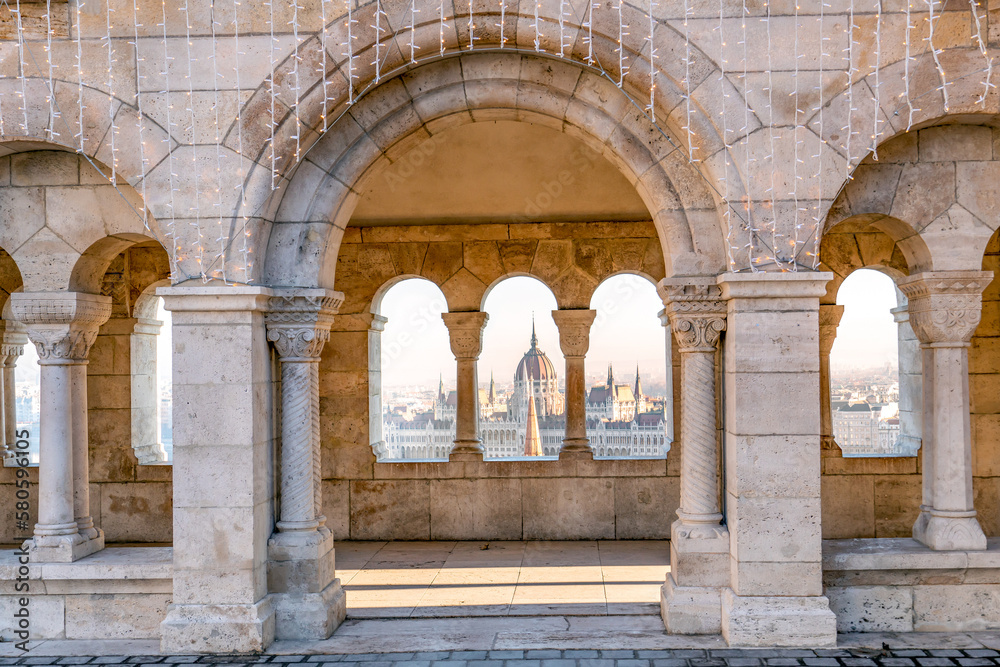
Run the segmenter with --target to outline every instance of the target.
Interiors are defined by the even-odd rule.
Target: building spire
[[[439,373],[439,388],[438,395],[439,399],[443,399],[444,397],[443,374],[444,373]]]
[[[533,388],[528,399],[528,411],[524,445],[524,456],[541,456],[543,453],[534,394]]]
[[[491,371],[491,376],[490,383],[489,394],[488,398],[491,405],[495,405],[496,402],[495,386],[492,369]]]
[[[532,313],[532,325],[531,346],[532,350],[537,348],[537,339],[535,327],[535,322],[534,313]]]
[[[635,398],[638,400],[642,395],[642,388],[638,364],[637,363],[636,370],[635,390],[634,392]]]
[[[607,385],[608,389],[614,389],[614,381],[612,365],[613,364],[609,363],[608,370]]]

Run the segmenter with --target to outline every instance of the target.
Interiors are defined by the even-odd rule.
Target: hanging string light
[[[235,67],[235,78],[237,117],[237,152],[239,159],[238,184],[239,196],[239,211],[243,219],[240,235],[242,239],[240,251],[245,284],[250,282],[250,242],[251,232],[246,203],[246,191],[245,187],[246,171],[243,144],[242,89],[240,65],[240,57],[242,53],[240,45],[239,11],[241,6],[239,0],[233,0],[234,47],[236,52]],[[326,50],[324,44],[324,102],[323,115],[324,129],[326,125],[326,103],[329,99],[326,92],[326,77],[325,56]],[[324,19],[323,31],[325,36],[326,30],[326,23]]]
[[[171,240],[172,248],[171,252],[172,260],[172,266],[176,267],[181,258],[179,252],[180,248],[175,226],[176,219],[175,200],[175,181],[177,177],[171,136],[175,127],[171,117],[173,105],[170,82],[170,69],[169,64],[172,58],[169,54],[166,9],[166,0],[161,0],[161,23],[164,53],[163,69],[161,73],[164,80],[164,89],[160,91],[160,95],[166,98],[166,116],[167,132],[163,140],[166,144],[167,152],[168,180],[169,189],[168,206],[170,214],[166,234]],[[81,137],[83,128],[82,113],[82,80],[81,83],[81,106],[80,119]],[[79,10],[77,15],[79,27]]]
[[[416,0],[410,0],[409,6],[410,10],[410,32],[409,46],[410,60],[411,64],[417,64],[416,51],[420,48],[416,43],[415,34],[416,14],[420,12],[416,7]],[[349,32],[348,37],[349,48],[353,50],[353,37],[350,32],[351,29],[350,24],[352,23],[351,14],[351,0],[347,0],[348,4],[348,28]]]
[[[468,24],[469,42],[468,49],[472,50],[476,39],[475,34],[474,12],[473,5],[473,0],[468,0]]]
[[[742,1],[741,26],[742,36],[741,41],[743,52],[743,70],[742,74],[744,113],[744,124],[741,130],[743,137],[745,169],[745,201],[746,223],[750,236],[748,245],[751,271],[757,271],[756,266],[762,259],[756,255],[756,243],[759,239],[760,230],[755,226],[752,204],[752,184],[750,168],[751,159],[749,141],[750,115],[748,67],[749,63],[748,52],[748,41],[747,18],[749,11],[745,0]]]
[[[380,81],[380,75],[382,59],[382,34],[387,30],[382,25],[382,17],[388,18],[384,11],[382,4],[382,0],[376,0],[375,7],[375,23],[371,26],[375,31],[374,60],[371,64],[375,67],[375,76],[374,81],[377,85]]]
[[[108,110],[109,126],[108,133],[111,157],[111,169],[110,180],[112,185],[116,185],[118,166],[117,161],[116,138],[118,131],[115,121],[114,76],[115,52],[112,40],[112,14],[111,0],[106,1],[106,33],[103,40],[107,49],[107,61]]]
[[[301,59],[300,50],[301,42],[299,34],[298,12],[299,8],[298,0],[291,0],[292,8],[292,15],[291,22],[294,48],[292,56],[293,71],[292,75],[294,91],[294,99],[293,108],[295,128],[294,134],[295,146],[294,154],[296,164],[301,160],[301,121],[299,112],[300,92],[300,86],[299,67]]]
[[[559,16],[558,20],[559,40],[559,57],[564,58],[566,49],[570,45],[566,43],[565,27],[565,21],[568,11],[568,5],[567,0],[559,0]]]
[[[619,73],[618,86],[622,87],[624,83],[624,79],[628,71],[627,58],[624,47],[624,39],[629,33],[624,30],[630,26],[624,23],[623,14],[623,10],[624,0],[618,0],[616,6],[618,22],[618,35],[616,52],[618,56],[618,69]]]
[[[445,53],[445,15],[444,0],[439,0],[439,5],[438,9],[439,13],[439,56],[443,57]],[[504,0],[501,0],[501,47],[502,49],[505,39],[503,36],[503,29],[502,25],[503,21],[503,16]]]
[[[793,201],[793,226],[790,240],[791,250],[790,256],[791,270],[796,272],[795,252],[798,242],[801,227],[800,218],[801,211],[798,194],[800,177],[799,173],[800,151],[803,141],[800,137],[802,130],[800,119],[800,70],[799,61],[802,55],[799,50],[800,26],[799,12],[800,6],[796,0],[794,11],[794,88],[792,93],[794,102],[793,131],[794,146],[793,150],[792,189],[790,193]],[[780,265],[780,258],[779,245],[773,245],[774,259]]]
[[[540,30],[540,10],[541,0],[533,0],[534,20],[533,18],[532,26],[534,33],[534,50],[537,52],[541,51],[541,44],[540,39],[541,35]]]
[[[684,128],[686,135],[689,161],[693,163],[699,161],[695,154],[694,136],[692,119],[691,88],[691,73],[692,55],[689,26],[688,22],[691,15],[690,0],[684,0],[684,15],[683,28],[685,44],[684,71],[684,78],[685,124]]]
[[[818,124],[818,138],[816,154],[812,156],[816,166],[816,171],[814,177],[817,192],[815,206],[815,212],[811,237],[813,245],[812,251],[806,251],[808,256],[812,256],[812,269],[817,269],[819,255],[818,251],[819,229],[821,221],[823,190],[823,166],[824,148],[826,144],[824,122],[824,109],[825,105],[824,92],[824,71],[825,58],[829,56],[826,52],[826,38],[824,21],[826,8],[830,6],[825,0],[820,1],[819,27],[820,36],[819,43],[819,60],[818,64],[819,76],[817,91],[818,102],[815,110]]]
[[[587,64],[592,65],[596,64],[593,52],[593,15],[594,9],[600,5],[591,1],[589,1],[587,9],[587,18],[584,24],[587,30],[587,35],[585,39],[587,46]]]
[[[82,29],[81,12],[82,8],[85,4],[82,0],[78,0],[75,4],[76,33],[75,37],[78,92],[78,124],[79,152],[85,154],[84,145],[86,139],[84,135],[84,111],[86,107],[83,102],[83,88],[82,43]],[[164,46],[165,56],[164,69],[167,69],[166,36],[166,32],[164,27]]]
[[[729,131],[727,125],[727,103],[728,97],[726,71],[727,62],[724,29],[725,0],[719,0],[719,20],[717,28],[719,35],[719,63],[720,73],[719,77],[720,91],[720,121],[722,128],[722,137],[724,148],[724,172],[721,177],[724,187],[722,199],[723,213],[727,231],[727,248],[730,270],[735,270],[736,262],[736,255],[739,249],[734,245],[734,227],[730,199],[730,181],[729,176],[732,165],[731,159],[732,147],[729,141]]]
[[[656,5],[655,0],[649,0],[648,5],[647,17],[649,30],[646,39],[648,47],[649,59],[649,103],[646,109],[649,115],[651,122],[656,123],[655,110],[656,71],[655,62],[659,57],[654,39],[655,28],[654,9]]]
[[[269,65],[269,71],[268,84],[270,100],[269,112],[270,116],[268,145],[270,156],[271,175],[270,179],[272,192],[277,189],[277,159],[275,147],[275,129],[277,124],[276,111],[276,94],[274,78],[276,73],[275,50],[276,40],[274,30],[274,8],[273,1],[265,3],[269,9],[268,25],[270,38],[268,51]]]
[[[324,100],[321,112],[322,130],[325,135],[328,129],[328,115],[327,111],[330,100],[328,89],[329,84],[328,69],[328,52],[327,48],[329,35],[328,24],[327,5],[330,0],[320,0],[320,11],[322,27],[320,33],[320,68],[323,96]],[[378,60],[378,48],[379,42],[377,41],[376,46],[376,60]],[[379,33],[377,29],[376,34],[376,41],[379,40]],[[376,68],[376,76],[378,76],[378,68]],[[379,0],[379,9],[381,6],[381,0]]]
[[[978,4],[977,0],[969,0],[970,7],[975,26],[974,39],[983,58],[986,64],[983,85],[983,91],[976,103],[985,108],[987,99],[991,88],[996,86],[991,82],[993,67],[993,58],[989,55],[986,42],[983,38],[983,27],[980,15],[978,11]]]
[[[133,19],[134,29],[132,47],[133,45],[137,74],[137,81],[135,99],[137,114],[137,125],[139,140],[139,159],[141,179],[142,213],[144,228],[149,232],[147,196],[146,189],[146,178],[147,160],[145,151],[144,122],[145,118],[143,110],[141,89],[144,76],[138,73],[142,70],[140,63],[144,62],[144,58],[140,55],[139,46],[139,29],[142,25],[139,20],[138,0],[133,0]],[[50,99],[55,96],[52,93],[51,72],[50,66]]]
[[[771,3],[767,2],[765,6],[765,28],[767,43],[767,82],[768,94],[767,99],[768,121],[768,133],[769,151],[767,159],[770,169],[770,179],[769,186],[766,190],[770,211],[770,216],[766,223],[770,229],[771,247],[775,249],[779,248],[778,241],[779,237],[777,221],[776,192],[775,143],[776,139],[774,127],[775,122],[773,100],[772,52]]]
[[[499,0],[500,14],[500,22],[495,26],[499,28],[499,48],[503,49],[506,43],[507,39],[505,35],[506,11],[506,0]],[[444,51],[444,46],[443,33],[444,25],[443,0],[441,1],[441,54],[443,57]]]
[[[928,7],[928,33],[927,40],[941,83],[939,90],[942,90],[945,111],[949,111],[949,102],[948,83],[944,69],[940,60],[941,49],[938,49],[935,44],[935,29],[938,18],[935,14],[938,0],[925,0]]]
[[[903,93],[908,110],[908,119],[906,131],[909,132],[913,124],[914,115],[917,110],[913,107],[910,91],[911,82],[910,75],[910,68],[912,60],[910,38],[912,26],[911,13],[913,4],[911,0],[907,0],[905,17],[906,23],[904,34],[904,44],[905,48],[904,63],[904,89]]]
[[[881,132],[880,127],[881,91],[880,71],[881,69],[881,29],[882,17],[881,0],[875,0],[876,9],[875,24],[875,40],[876,46],[875,50],[874,81],[873,100],[874,104],[873,119],[872,148],[873,159],[878,161],[878,145]]]
[[[51,5],[52,0],[46,0],[46,53],[48,68],[48,87],[46,91],[46,96],[49,109],[49,125],[46,129],[48,136],[51,141],[55,141],[60,135],[55,129],[55,123],[60,114],[55,106],[54,93],[54,60],[52,48],[52,42],[53,30],[51,20],[51,14],[52,10]],[[0,128],[2,128],[2,120],[0,120]],[[141,128],[140,130],[140,145],[141,143]],[[0,129],[0,134],[2,134],[2,129]]]
[[[845,70],[847,98],[848,104],[846,132],[846,154],[845,177],[851,179],[852,153],[852,140],[854,132],[852,125],[853,115],[855,111],[853,83],[855,71],[854,62],[854,47],[855,43],[854,34],[855,23],[854,12],[854,0],[850,0],[847,27],[847,41],[846,50],[848,65]]]
[[[194,177],[191,180],[193,184],[193,205],[188,212],[193,215],[191,226],[196,237],[190,241],[194,249],[199,275],[204,282],[209,281],[204,264],[204,239],[201,224],[199,168],[198,157],[198,147],[199,143],[193,97],[194,88],[193,75],[195,59],[192,54],[191,23],[188,0],[184,0],[184,4],[182,9],[185,19],[185,30],[188,70],[187,74],[188,90],[186,95],[191,134],[191,173]]]
[[[223,205],[223,179],[220,129],[222,126],[220,110],[218,80],[221,76],[218,66],[218,61],[216,27],[221,27],[216,18],[215,7],[216,0],[212,0],[210,8],[210,16],[212,43],[211,52],[213,84],[213,105],[215,113],[214,134],[216,170],[216,201],[214,205],[217,209],[218,229],[216,241],[218,245],[218,251],[212,263],[219,266],[218,272],[224,283],[228,282],[226,266],[226,245],[229,239],[229,235],[225,225],[225,218]]]
[[[20,0],[16,1],[16,9],[12,11],[16,17],[17,45],[19,60],[18,78],[20,86],[19,96],[21,109],[23,115],[22,130],[23,135],[29,135],[29,124],[27,107],[26,72],[27,65],[25,60],[22,18]]]

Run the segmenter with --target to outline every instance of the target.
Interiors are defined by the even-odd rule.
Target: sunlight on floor
[[[617,541],[537,542],[337,542],[336,550],[337,574],[348,593],[348,618],[405,617],[659,614],[660,588],[669,570],[669,543],[665,541]]]

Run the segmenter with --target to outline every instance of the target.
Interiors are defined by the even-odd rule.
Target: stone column
[[[907,298],[911,325],[923,349],[923,468],[924,490],[921,511],[913,531],[914,538],[933,549],[962,551],[987,549],[986,538],[976,516],[973,501],[970,404],[968,368],[968,349],[981,317],[982,293],[992,279],[992,272],[971,271],[922,272],[902,279],[897,284]]]
[[[820,348],[819,352],[820,412],[821,456],[825,458],[842,458],[843,454],[835,439],[832,418],[832,410],[830,356],[836,339],[837,330],[844,312],[844,306],[823,304],[819,308],[819,338]]]
[[[589,332],[597,314],[595,310],[553,310],[552,316],[559,330],[560,346],[565,359],[565,435],[560,453],[560,458],[577,457],[593,458],[593,450],[589,442],[586,429],[586,394],[585,357],[589,348]]]
[[[275,628],[273,597],[269,595],[267,545],[274,528],[275,408],[273,401],[274,381],[263,319],[272,291],[262,287],[205,285],[158,288],[166,309],[172,311],[174,455],[173,466],[173,599],[161,627],[161,649],[167,653],[260,653],[272,642]]]
[[[681,496],[678,518],[671,527],[671,569],[661,595],[661,613],[667,631],[678,634],[718,634],[721,630],[720,600],[721,589],[729,584],[729,532],[721,523],[717,418],[716,365],[717,347],[721,334],[726,328],[726,308],[715,280],[702,278],[676,278],[663,280],[659,286],[671,327],[677,338],[681,364]]]
[[[97,336],[99,328],[111,315],[111,297],[76,292],[48,293],[37,292],[12,294],[12,307],[15,317],[27,327],[28,336],[38,351],[41,380],[40,398],[39,471],[39,498],[38,519],[30,545],[33,562],[72,562],[104,548],[104,534],[94,526],[89,507],[89,462],[86,366],[88,353]]]
[[[832,273],[804,272],[723,274],[718,281],[728,308],[725,347],[725,466],[726,520],[730,533],[730,584],[722,593],[722,634],[732,646],[824,646],[836,643],[836,619],[823,592],[820,487],[820,376],[819,303]]]
[[[334,540],[322,514],[319,411],[319,365],[322,348],[329,339],[334,314],[343,302],[343,294],[322,289],[276,291],[270,299],[266,316],[267,337],[274,345],[281,364],[281,398],[280,515],[275,532],[268,543],[268,586],[275,601],[275,637],[281,639],[326,639],[346,616],[346,598],[339,579],[335,578]]]
[[[891,310],[897,325],[898,343],[899,405],[900,435],[898,445],[899,453],[906,456],[917,456],[921,446],[922,392],[922,368],[920,343],[910,324],[908,305],[905,301],[905,297],[900,296],[904,304]]]
[[[670,328],[669,317],[666,308],[658,313],[659,321],[664,328],[665,338],[665,384],[666,390],[664,399],[664,412],[666,428],[666,443],[673,443],[675,436],[675,425],[674,382],[672,339],[673,334]]]
[[[388,319],[380,315],[372,315],[371,325],[368,331],[368,373],[369,423],[369,439],[376,456],[381,457],[385,456],[386,450],[383,431],[383,423],[381,353],[381,337]]]
[[[167,454],[161,441],[159,414],[159,393],[156,358],[157,338],[163,325],[162,321],[146,318],[120,318],[121,323],[115,330],[105,326],[107,335],[128,335],[130,378],[130,396],[132,445],[139,464],[155,464],[167,461]]]
[[[0,345],[0,356],[3,360],[2,372],[3,410],[3,439],[7,452],[16,452],[17,429],[16,410],[16,392],[15,369],[18,358],[23,354],[24,346],[28,341],[23,325],[12,320],[7,320],[5,324],[2,341]]]
[[[482,345],[482,334],[488,319],[488,313],[475,311],[476,312],[453,312],[443,313],[442,317],[449,331],[451,348],[457,362],[457,381],[456,436],[450,458],[452,460],[482,460],[484,450],[479,435],[479,420],[477,363]]]

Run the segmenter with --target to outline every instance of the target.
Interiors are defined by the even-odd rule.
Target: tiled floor
[[[659,614],[660,587],[669,569],[669,543],[665,541],[605,541],[549,542],[338,542],[336,557],[339,576],[348,593],[348,618],[569,615],[573,616]]]

